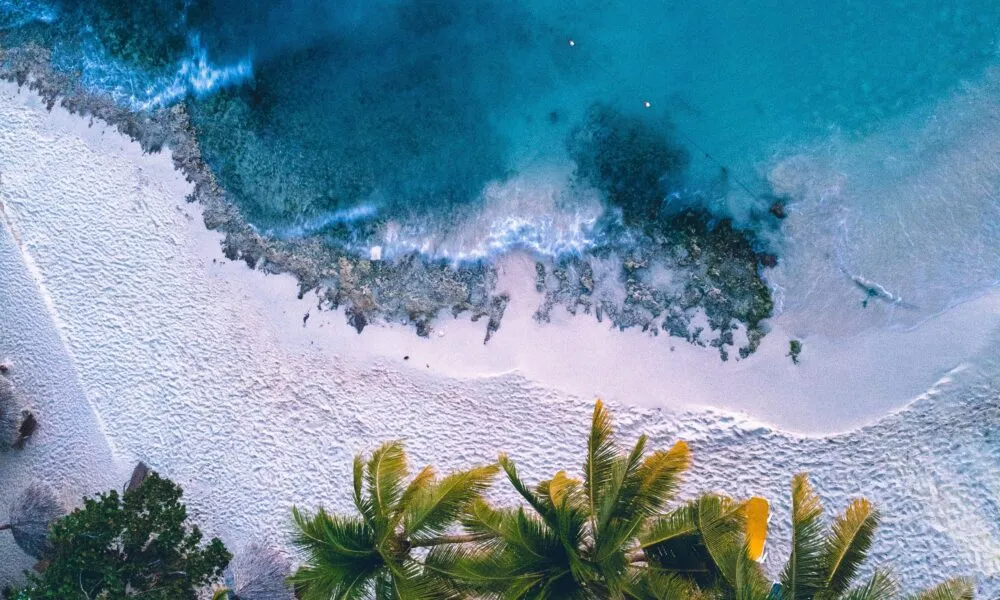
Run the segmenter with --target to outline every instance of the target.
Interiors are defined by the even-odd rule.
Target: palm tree
[[[705,494],[663,515],[651,520],[638,540],[644,560],[657,569],[674,574],[693,583],[701,590],[709,591],[715,595],[732,596],[734,590],[739,590],[738,598],[766,598],[771,587],[754,560],[750,560],[750,553],[746,537],[747,519],[747,502],[741,502],[716,494]]]
[[[523,482],[512,459],[502,454],[498,460],[512,486],[527,504],[517,509],[497,509],[480,500],[471,505],[464,524],[474,542],[468,545],[433,548],[426,559],[427,569],[446,575],[459,591],[515,599],[556,599],[615,598],[688,597],[694,591],[690,583],[653,568],[644,568],[645,559],[638,540],[653,516],[659,514],[678,489],[680,477],[690,463],[690,452],[685,442],[677,442],[671,449],[646,452],[647,437],[643,435],[627,453],[615,443],[611,417],[600,400],[594,409],[582,479],[572,479],[563,471],[531,488]]]
[[[40,482],[34,482],[18,495],[11,506],[7,524],[0,525],[0,530],[10,530],[17,545],[28,555],[39,560],[43,559],[50,549],[49,533],[52,523],[67,514],[52,488],[47,484]]]
[[[417,600],[446,598],[454,595],[446,589],[439,575],[425,569],[413,554],[435,546],[464,543],[475,539],[467,535],[449,535],[467,507],[488,488],[497,471],[496,466],[484,466],[454,473],[439,479],[431,466],[425,467],[406,485],[409,474],[406,457],[400,441],[381,445],[366,461],[360,456],[355,457],[353,476],[353,499],[358,514],[347,516],[329,514],[322,509],[310,516],[294,507],[293,516],[298,530],[294,542],[305,554],[305,562],[289,579],[301,600],[360,599],[364,598]]]
[[[226,587],[215,593],[212,600],[294,600],[294,595],[285,580],[290,569],[289,561],[284,555],[274,549],[251,543],[230,562],[224,573]]]
[[[880,520],[880,513],[867,499],[861,498],[851,501],[843,513],[837,516],[828,530],[823,522],[823,508],[805,473],[793,477],[791,488],[792,510],[792,529],[791,552],[780,578],[780,599],[785,600],[891,600],[899,597],[899,587],[890,573],[884,570],[877,570],[867,579],[858,584],[857,575],[867,557]],[[968,579],[957,578],[945,582],[931,589],[911,597],[915,600],[972,600],[974,588]]]

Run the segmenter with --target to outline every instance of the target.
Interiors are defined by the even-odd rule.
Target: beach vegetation
[[[799,364],[799,357],[802,350],[802,341],[795,339],[789,341],[789,351],[787,355],[791,358],[792,362],[797,365]]]
[[[141,598],[152,600],[197,600],[200,591],[219,579],[231,556],[219,539],[214,538],[205,545],[198,526],[187,523],[187,509],[181,501],[182,491],[179,486],[153,472],[139,486],[120,495],[113,490],[93,498],[84,498],[84,505],[52,523],[43,557],[47,564],[40,575],[30,575],[29,586],[20,592],[21,596],[33,600],[68,600]]]
[[[15,542],[24,553],[40,561],[53,549],[48,535],[52,524],[66,513],[54,490],[47,484],[39,481],[31,484],[16,497],[10,508],[7,523],[0,525],[0,531],[6,530],[11,532]]]
[[[399,442],[384,444],[368,458],[355,458],[353,495],[357,514],[345,516],[320,511],[311,516],[295,509],[296,541],[307,560],[289,579],[301,599],[493,598],[508,600],[579,599],[662,600],[896,600],[905,596],[887,568],[868,569],[865,564],[881,515],[867,499],[856,499],[827,527],[820,502],[804,473],[792,480],[791,555],[776,581],[761,567],[769,508],[765,499],[738,500],[719,494],[704,494],[682,503],[676,502],[682,476],[690,464],[690,449],[682,440],[662,450],[648,449],[649,439],[644,435],[628,448],[617,444],[609,411],[599,400],[593,412],[584,460],[577,476],[562,471],[531,486],[522,476],[513,459],[502,453],[495,466],[478,467],[437,480],[430,466],[407,483],[406,457]],[[917,600],[973,600],[972,581],[957,577],[910,598]],[[494,505],[484,496],[498,468],[521,503],[512,507]]]
[[[293,517],[296,527],[295,544],[305,553],[305,562],[289,579],[301,600],[327,600],[331,598],[445,598],[452,595],[441,576],[421,563],[417,554],[424,549],[473,541],[481,534],[450,535],[452,527],[489,486],[497,472],[496,465],[481,466],[439,477],[433,467],[427,466],[411,478],[407,457],[401,442],[389,442],[379,447],[366,459],[360,455],[355,458],[353,472],[353,497],[356,513],[351,515],[333,515],[321,509],[312,515],[293,507]]]

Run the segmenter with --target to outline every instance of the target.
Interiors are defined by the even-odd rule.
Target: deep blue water
[[[38,1],[0,0],[0,24],[11,41],[36,37],[55,47],[60,66],[81,72],[87,84],[139,109],[185,101],[191,110],[205,156],[256,228],[278,236],[324,235],[337,242],[470,258],[522,244],[547,252],[583,249],[601,235],[602,211],[611,204],[606,188],[595,196],[574,180],[570,142],[597,105],[641,122],[687,157],[683,170],[655,184],[655,204],[700,205],[749,225],[762,208],[766,168],[776,157],[826,136],[861,137],[950,93],[995,60],[1000,28],[1000,3],[990,0],[846,0],[822,3],[793,0],[608,2],[589,0],[370,0],[273,2],[230,0],[68,0]]]

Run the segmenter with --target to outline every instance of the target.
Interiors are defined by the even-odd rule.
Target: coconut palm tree
[[[439,575],[427,571],[413,554],[424,548],[472,541],[471,535],[449,535],[466,508],[488,488],[497,471],[496,465],[478,467],[439,478],[432,467],[425,467],[407,484],[409,473],[406,456],[400,441],[381,445],[366,461],[360,456],[355,457],[353,475],[353,499],[358,514],[347,516],[330,514],[321,509],[313,516],[293,508],[293,516],[297,529],[294,542],[305,554],[305,562],[289,579],[301,600],[360,599],[364,598],[420,600],[445,598],[454,595],[445,588]]]
[[[792,535],[790,556],[781,574],[775,600],[894,600],[900,597],[899,586],[887,570],[877,570],[864,581],[858,582],[857,575],[868,556],[874,535],[880,521],[880,512],[866,499],[860,498],[851,501],[843,513],[837,516],[828,529],[823,521],[823,508],[805,473],[793,477],[791,488],[792,512]],[[912,600],[973,600],[973,587],[970,580],[959,578],[947,581],[933,588],[912,596]]]
[[[49,532],[52,524],[66,514],[55,493],[49,485],[41,482],[34,482],[18,495],[11,506],[7,524],[0,525],[0,530],[10,530],[18,546],[28,555],[39,560],[43,559],[50,550]]]
[[[563,471],[531,488],[523,482],[512,459],[502,454],[499,460],[509,482],[527,505],[514,509],[497,509],[480,500],[472,504],[464,524],[474,543],[431,549],[426,561],[428,569],[446,575],[459,591],[492,595],[511,599],[644,598],[692,593],[691,583],[648,567],[639,540],[649,523],[674,496],[691,457],[686,443],[678,442],[669,450],[646,451],[647,437],[642,435],[627,453],[615,442],[611,417],[601,401],[596,402],[581,479],[571,478]]]
[[[705,494],[669,512],[651,519],[639,538],[639,546],[644,560],[654,568],[674,575],[716,595],[730,596],[734,590],[740,590],[739,598],[767,597],[771,587],[755,562],[751,560],[746,537],[747,503],[716,494]]]

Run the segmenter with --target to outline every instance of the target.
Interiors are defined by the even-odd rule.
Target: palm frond
[[[888,572],[882,571],[877,571],[866,582],[859,586],[852,588],[846,595],[842,596],[843,600],[894,600],[898,592],[898,585],[895,580]]]
[[[699,589],[689,581],[673,573],[654,568],[634,569],[630,575],[629,585],[622,595],[630,600],[700,600],[703,596]]]
[[[824,543],[822,529],[822,506],[805,474],[799,474],[793,477],[792,486],[792,533],[791,554],[781,577],[782,593],[785,600],[809,600],[822,587],[826,571],[823,561]]]
[[[697,513],[698,529],[702,543],[707,550],[711,561],[728,583],[734,587],[738,585],[737,579],[741,575],[737,570],[743,557],[738,555],[742,553],[745,546],[744,534],[745,528],[745,515],[744,504],[724,496],[709,494],[699,498],[697,502],[698,509]]]
[[[690,502],[652,521],[647,529],[640,537],[640,546],[644,548],[666,543],[696,535],[698,531],[697,514],[697,506],[696,502]]]
[[[734,600],[769,600],[771,585],[765,576],[759,564],[750,557],[750,549],[745,542],[739,546],[733,548],[735,552],[733,569],[733,576],[732,587]]]
[[[680,481],[680,476],[688,467],[690,463],[690,451],[686,443],[679,440],[669,451],[656,451],[646,458],[638,469],[637,475],[640,481],[640,485],[631,501],[634,511],[644,518],[660,511],[668,500],[672,499],[678,488]]]
[[[584,466],[584,488],[589,506],[589,513],[593,521],[592,526],[596,531],[599,526],[596,520],[603,493],[609,483],[618,452],[613,439],[613,428],[611,416],[601,400],[597,400],[593,413],[591,429],[588,439],[587,457]]]
[[[440,578],[427,574],[421,564],[411,559],[406,559],[397,564],[390,564],[388,569],[389,575],[388,581],[390,586],[386,591],[385,597],[403,600],[445,600],[456,599],[461,595],[449,586]]]
[[[36,559],[43,559],[52,549],[49,533],[54,522],[66,515],[66,511],[62,506],[53,488],[45,482],[36,481],[32,483],[16,497],[10,508],[7,526],[10,530],[15,542],[22,551]]]
[[[707,494],[653,521],[640,536],[640,545],[649,563],[665,570],[679,574],[696,582],[701,587],[706,588],[718,585],[720,577],[729,583],[735,578],[733,552],[742,546],[743,516],[742,505],[726,497]]]
[[[602,564],[615,555],[624,552],[624,546],[636,538],[640,529],[645,523],[645,518],[638,518],[632,500],[643,483],[639,472],[647,439],[643,434],[638,440],[629,455],[616,457],[608,485],[603,495],[593,532],[594,560]]]
[[[403,490],[403,482],[408,474],[407,460],[401,442],[396,441],[383,444],[373,452],[367,463],[365,471],[365,478],[369,498],[372,503],[381,523],[386,523],[395,508]]]
[[[974,586],[973,581],[967,578],[956,578],[944,582],[934,587],[911,596],[911,600],[973,600],[974,596]]]
[[[539,491],[545,490],[543,495],[547,496],[553,507],[559,508],[571,505],[576,498],[580,486],[580,482],[567,476],[566,471],[559,471],[552,479],[544,482],[539,487]]]
[[[824,586],[831,592],[838,595],[842,594],[849,588],[858,569],[865,560],[881,516],[867,499],[858,499],[851,502],[843,514],[839,515],[833,525],[832,534],[827,539],[824,546],[822,561],[827,570]]]
[[[432,466],[428,465],[421,470],[411,481],[401,495],[398,504],[403,510],[398,513],[401,518],[407,506],[411,504],[415,496],[425,491],[434,484],[436,477],[436,471]]]
[[[553,515],[542,498],[527,487],[519,477],[516,466],[511,459],[505,454],[500,454],[498,458],[498,463],[506,474],[511,485],[546,522],[554,525],[551,521]]]
[[[482,499],[476,499],[467,506],[465,513],[461,519],[462,526],[467,532],[476,537],[481,541],[494,540],[502,537],[504,533],[504,520],[512,517],[513,510],[507,509],[495,509]]]
[[[487,490],[498,470],[496,466],[485,466],[451,474],[439,482],[426,483],[403,504],[403,532],[417,541],[442,534],[462,516],[464,510]]]
[[[486,593],[499,593],[506,590],[525,574],[517,572],[517,563],[512,557],[510,552],[494,551],[482,547],[447,545],[432,548],[425,559],[424,564],[427,572],[441,578],[458,591]]]
[[[629,455],[617,457],[613,465],[607,487],[599,504],[595,531],[599,531],[612,519],[632,520],[633,512],[631,500],[641,485],[641,477],[637,474],[642,463],[646,444],[648,440],[645,435],[641,435]]]
[[[363,490],[363,486],[365,471],[365,467],[363,459],[360,455],[355,455],[353,463],[352,483],[353,485],[353,498],[355,506],[366,522],[372,528],[376,527],[376,520],[377,516],[373,505],[370,498],[366,497]]]
[[[364,520],[330,515],[321,509],[312,517],[293,507],[293,518],[297,528],[292,542],[305,553],[305,561],[288,580],[294,587],[298,595],[305,600],[325,600],[329,598],[352,600],[367,597],[373,588],[374,580],[385,564],[376,549],[377,539],[374,531]]]

